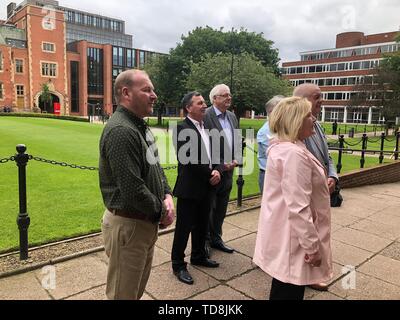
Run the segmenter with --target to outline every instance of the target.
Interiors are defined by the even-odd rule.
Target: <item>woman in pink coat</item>
[[[269,300],[303,300],[305,285],[329,281],[332,276],[332,264],[330,240],[331,221],[330,212],[330,199],[325,169],[320,163],[305,147],[303,140],[314,133],[314,123],[315,119],[311,112],[311,104],[307,99],[296,97],[290,97],[282,100],[275,108],[270,117],[270,130],[277,135],[273,140],[267,152],[268,157],[255,251],[253,261],[265,272],[273,277]]]

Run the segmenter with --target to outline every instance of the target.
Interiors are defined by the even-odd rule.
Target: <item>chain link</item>
[[[58,165],[64,167],[68,167],[76,169],[87,170],[94,171],[99,169],[96,167],[81,166],[74,164],[69,164],[64,162],[60,162],[53,160],[49,160],[39,157],[35,157],[31,155],[30,154],[28,160],[33,160],[53,165]]]
[[[344,144],[351,146],[355,146],[361,143],[362,142],[362,138],[361,140],[354,144],[349,143],[344,140]]]
[[[254,150],[254,149],[247,145],[246,144],[246,148],[247,148],[252,151],[256,154],[258,154],[258,152]]]
[[[10,161],[15,161],[15,157],[14,156],[10,156],[12,157],[0,159],[0,164],[6,163]]]
[[[174,170],[178,168],[178,166],[176,165],[174,166],[162,167],[164,171],[165,170]]]

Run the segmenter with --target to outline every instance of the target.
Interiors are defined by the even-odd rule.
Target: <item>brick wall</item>
[[[389,183],[396,182],[400,181],[400,160],[394,163],[381,165],[373,168],[362,169],[348,173],[340,175],[340,186],[343,188],[349,188],[362,186],[367,185],[371,185]]]

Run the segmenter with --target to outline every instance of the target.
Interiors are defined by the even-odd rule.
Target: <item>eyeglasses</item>
[[[215,95],[217,96],[225,98],[231,97],[233,96],[229,93],[226,93],[222,95]]]

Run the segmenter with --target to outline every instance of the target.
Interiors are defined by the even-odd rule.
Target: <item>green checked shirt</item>
[[[100,187],[105,206],[110,209],[119,209],[131,212],[138,212],[148,215],[150,221],[158,222],[165,213],[163,202],[166,194],[171,194],[171,190],[159,162],[157,149],[154,138],[145,121],[134,114],[124,107],[119,106],[104,128],[100,141],[99,175]]]

